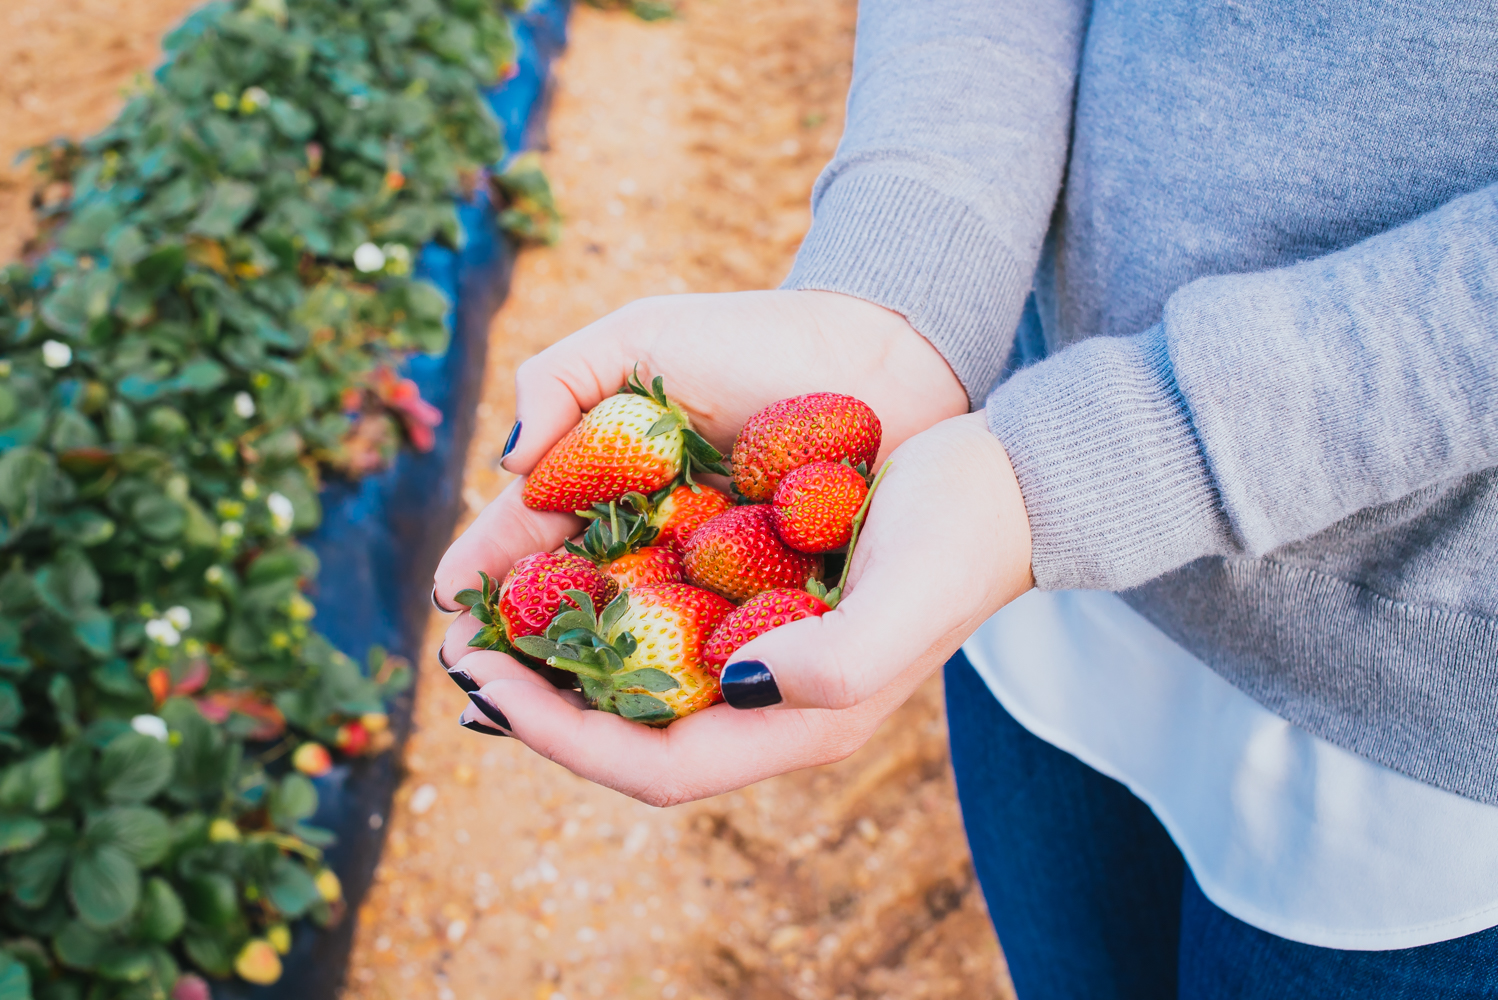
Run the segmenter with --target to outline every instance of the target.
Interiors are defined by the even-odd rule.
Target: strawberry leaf
[[[539,636],[521,636],[514,639],[514,646],[533,658],[544,661],[559,655],[560,647],[558,643]]]
[[[667,672],[653,668],[644,668],[638,670],[616,674],[613,681],[620,689],[633,688],[641,688],[651,692],[664,692],[680,687],[680,683]]]
[[[483,604],[476,604],[470,607],[470,612],[474,618],[486,625],[491,625],[495,624],[489,608]]]
[[[509,643],[504,634],[503,629],[492,625],[487,625],[472,637],[468,643],[469,647],[488,650],[508,651]]]
[[[460,591],[456,594],[454,600],[462,606],[467,607],[471,607],[482,602],[484,598],[483,594],[480,590],[469,588]]]
[[[580,632],[590,635],[594,630],[596,624],[592,615],[576,609],[562,612],[554,618],[551,624],[546,631],[546,637],[558,641],[572,641],[561,638],[566,634]]]
[[[723,461],[724,456],[704,438],[694,430],[688,428],[683,431],[684,445],[688,460],[686,464],[689,470],[693,466],[701,470],[725,476],[731,475],[729,468]],[[691,482],[690,475],[686,478]]]
[[[613,643],[613,647],[621,657],[627,657],[633,654],[638,647],[638,643],[632,633],[626,631],[619,635]]]
[[[576,608],[585,612],[590,623],[596,623],[596,610],[590,595],[581,590],[575,589],[564,590],[564,596],[569,599]]]
[[[679,429],[683,424],[682,418],[673,412],[668,412],[656,420],[646,432],[646,437],[654,437]]]
[[[621,692],[614,696],[614,708],[622,717],[635,721],[666,721],[674,718],[675,714],[664,702],[649,695],[625,692]]]
[[[627,593],[621,591],[605,608],[598,621],[598,630],[601,634],[606,636],[611,632],[628,609],[628,600]]]

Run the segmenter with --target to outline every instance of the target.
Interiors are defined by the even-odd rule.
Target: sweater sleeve
[[[846,128],[835,156],[813,187],[813,225],[782,288],[840,291],[898,311],[941,352],[965,386],[975,407],[980,404],[1003,366],[1031,279],[1066,162],[1074,86],[1087,13],[1085,0],[861,0]]]
[[[1428,486],[1498,466],[1498,184],[1455,199],[1424,216],[1326,257],[1271,271],[1203,278],[1182,287],[1167,301],[1160,324],[1134,337],[1088,339],[1018,374],[993,392],[986,407],[990,426],[1009,452],[1030,514],[1037,582],[1044,588],[1126,589],[1204,555],[1261,554],[1320,531],[1362,509],[1388,503]]]

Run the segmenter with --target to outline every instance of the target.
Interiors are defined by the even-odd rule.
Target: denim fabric
[[[1294,943],[1238,921],[1205,898],[1161,824],[1128,789],[1026,731],[1002,708],[961,652],[946,665],[946,694],[953,764],[974,864],[1020,1000],[1422,1000],[1498,1000],[1498,928],[1445,942],[1397,951],[1343,951]]]

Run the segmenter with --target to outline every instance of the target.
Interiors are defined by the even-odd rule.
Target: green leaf
[[[167,745],[150,736],[128,731],[115,738],[104,748],[99,767],[99,777],[106,799],[121,803],[135,803],[147,801],[162,790],[171,779],[173,763],[172,755]]]
[[[202,970],[212,976],[223,978],[229,977],[233,970],[233,956],[228,944],[210,933],[189,931],[184,937],[183,946],[190,960]]]
[[[605,608],[599,620],[598,627],[599,633],[606,637],[610,636],[620,620],[628,610],[629,606],[627,592],[621,591]]]
[[[259,196],[259,190],[252,184],[226,179],[215,183],[198,215],[189,226],[189,231],[204,236],[221,239],[233,235],[241,223],[255,207]]]
[[[137,262],[134,269],[134,277],[150,294],[158,294],[179,281],[184,271],[187,261],[186,249],[176,244],[168,244],[149,253]]]
[[[654,667],[615,674],[615,684],[620,688],[641,688],[651,692],[664,692],[680,687],[680,683],[668,673]]]
[[[150,867],[163,858],[170,846],[170,829],[166,817],[155,809],[133,806],[118,806],[106,810],[94,818],[87,827],[88,838],[97,844],[116,847],[135,865],[142,868]]]
[[[64,966],[81,971],[91,971],[110,943],[109,939],[78,920],[72,920],[53,938],[53,951]]]
[[[540,636],[524,636],[515,638],[514,645],[523,652],[535,659],[543,662],[552,657],[558,655],[558,644]]]
[[[24,963],[5,953],[0,953],[0,1000],[32,1000],[30,971]]]
[[[142,894],[139,925],[142,935],[148,940],[164,944],[176,939],[185,926],[186,915],[183,903],[169,883],[159,877],[152,877],[146,883]]]
[[[628,719],[645,722],[670,720],[676,716],[664,702],[648,695],[623,692],[616,695],[614,699],[614,706],[621,716]]]
[[[46,826],[41,821],[31,817],[0,817],[0,853],[9,854],[31,848],[41,841],[46,834]]]
[[[596,628],[596,620],[591,612],[574,609],[559,613],[553,620],[547,630],[547,636],[555,639],[568,632],[575,630],[580,630],[590,633]]]
[[[19,724],[24,714],[24,706],[15,685],[7,681],[0,680],[0,729],[13,729]],[[0,843],[5,839],[0,836]]]
[[[186,514],[181,504],[162,494],[145,494],[134,503],[131,512],[136,527],[150,538],[160,541],[168,541],[180,535],[186,522]]]
[[[273,821],[279,826],[288,825],[312,816],[316,811],[318,803],[318,795],[315,787],[309,779],[300,774],[292,773],[282,778],[272,798],[271,811]]]
[[[184,886],[184,900],[188,914],[194,921],[211,928],[225,928],[239,915],[238,895],[234,881],[222,873],[214,872],[194,876],[188,879]]]
[[[498,626],[488,625],[483,628],[470,639],[468,646],[472,648],[506,651],[510,645],[502,628]]]
[[[646,432],[646,437],[654,437],[679,429],[683,424],[682,420],[675,412],[668,412],[656,420]]]
[[[58,238],[58,244],[64,248],[75,251],[93,250],[101,246],[105,234],[120,221],[120,213],[116,207],[108,203],[96,202],[82,209],[63,229]]]
[[[44,842],[31,850],[14,855],[8,860],[7,869],[10,878],[12,895],[21,906],[34,909],[44,906],[50,898],[65,869],[70,853],[68,846],[57,842]]]
[[[80,919],[95,930],[105,930],[122,922],[134,911],[140,895],[141,879],[136,867],[121,849],[111,846],[98,846],[84,851],[73,859],[68,875],[68,892]]]
[[[478,590],[469,588],[460,591],[456,594],[454,600],[462,606],[471,608],[482,603],[482,593]]]
[[[175,388],[197,393],[208,392],[219,387],[227,380],[228,374],[224,366],[210,359],[200,358],[185,365],[171,381]]]
[[[596,623],[596,608],[590,595],[583,591],[576,589],[570,589],[563,592],[563,596],[569,600],[576,608],[587,615],[590,623]]]
[[[93,970],[106,979],[121,982],[139,982],[147,978],[154,970],[153,953],[148,949],[114,945],[104,949],[100,954]]]
[[[272,864],[270,881],[266,889],[271,901],[284,916],[293,919],[302,915],[321,898],[314,880],[304,866],[283,855]]]
[[[114,618],[100,608],[82,610],[76,614],[72,626],[73,636],[91,653],[101,659],[106,658],[112,654],[114,647]]]

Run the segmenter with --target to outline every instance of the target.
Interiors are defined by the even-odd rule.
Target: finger
[[[512,680],[536,685],[546,690],[558,690],[551,682],[515,657],[492,650],[470,650],[467,655],[457,660],[449,670],[450,674],[459,675],[467,681],[460,684],[470,696],[484,686],[498,680]],[[581,693],[570,689],[560,689],[564,700],[578,708],[586,708],[587,704]]]
[[[515,372],[518,436],[501,464],[508,471],[523,474],[529,473],[549,449],[580,421],[581,415],[618,390],[638,359],[622,357],[620,340],[629,312],[627,307],[592,324],[527,360]]]
[[[850,712],[805,711],[741,712],[719,705],[676,722],[664,729],[653,729],[602,711],[580,710],[561,695],[513,677],[485,684],[479,695],[509,723],[509,731],[537,752],[584,777],[656,806],[672,805],[739,788],[775,774],[842,759],[862,745],[898,701],[874,698]],[[477,708],[464,719],[475,720],[484,714]]]
[[[982,459],[987,452],[1003,453],[986,429],[957,424],[964,416],[934,437],[920,436],[901,449],[874,499],[855,553],[846,595],[833,611],[773,629],[737,650],[723,673],[724,694],[731,706],[760,707],[778,702],[789,707],[848,708],[884,688],[909,669],[924,676],[945,661],[981,622],[1024,587],[994,569],[1014,562],[1028,567],[1028,552],[1015,553],[1011,522],[1023,518],[1023,503],[995,500],[1001,494]],[[934,502],[932,488],[940,489],[940,503]]]
[[[582,520],[570,514],[534,511],[524,505],[521,499],[521,482],[515,481],[481,512],[445,553],[434,576],[434,599],[447,608],[456,608],[455,595],[461,590],[480,586],[479,571],[499,581],[517,560],[532,553],[553,550],[581,530]]]

